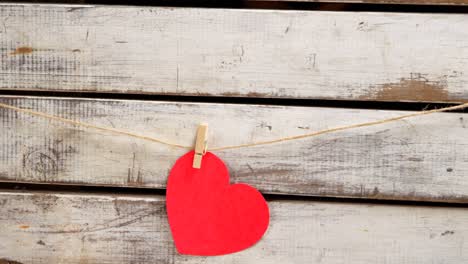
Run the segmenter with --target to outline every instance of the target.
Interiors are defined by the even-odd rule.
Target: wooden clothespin
[[[207,150],[207,143],[208,125],[206,124],[200,124],[197,131],[197,135],[195,145],[195,153],[193,163],[193,168],[195,168],[200,169],[201,167],[202,159]]]

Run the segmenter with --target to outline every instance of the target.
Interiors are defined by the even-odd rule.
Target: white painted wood
[[[214,152],[228,165],[232,182],[246,182],[267,193],[370,198],[459,202],[468,202],[468,117],[462,113],[440,113],[372,127],[360,128],[312,138],[262,146]],[[323,129],[399,116],[408,112],[329,108],[165,102],[22,97],[2,96],[0,102],[94,124],[138,133],[189,146],[194,144],[196,131],[199,124],[205,121],[209,126],[208,147],[215,147],[248,143],[302,134]],[[75,128],[65,124],[18,113],[0,108],[0,181],[122,186],[129,187],[164,188],[168,173],[172,165],[185,151],[156,143],[87,129]]]
[[[468,0],[244,0],[243,3],[243,7],[247,8],[266,7],[272,7],[269,9],[273,9],[284,6],[289,6],[287,2],[304,2],[323,3],[321,7],[325,6],[330,7],[337,7],[343,6],[345,11],[347,7],[339,4],[351,4],[355,3],[364,4],[400,4],[423,5],[464,5],[468,4]],[[92,2],[94,1],[78,0],[63,0],[57,1],[19,0],[15,0],[14,3],[29,3],[33,2],[40,3],[48,3],[46,2],[69,4],[84,4],[87,2]],[[263,3],[268,1],[277,2],[272,5],[268,5],[268,3]],[[200,1],[197,3],[201,4],[210,3],[209,1]],[[327,5],[331,3],[334,5]],[[128,4],[132,4],[130,1]]]
[[[0,196],[0,221],[1,231],[0,257],[24,263],[58,263],[116,264],[123,263],[220,264],[252,263],[259,264],[294,263],[299,264],[319,263],[336,264],[386,263],[417,264],[435,263],[456,264],[468,262],[468,245],[465,241],[468,234],[468,211],[464,208],[425,207],[294,201],[270,201],[271,223],[265,237],[251,248],[239,253],[218,257],[198,257],[178,255],[175,251],[166,218],[164,200],[158,196],[134,197],[126,196],[26,193],[14,193],[2,192]]]
[[[163,94],[307,98],[396,101],[468,101],[468,30],[468,16],[461,14],[435,14],[246,10],[143,7],[0,4],[0,89],[116,92]]]

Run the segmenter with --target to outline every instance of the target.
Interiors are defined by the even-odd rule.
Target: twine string
[[[208,148],[208,151],[217,151],[257,146],[271,144],[317,136],[330,133],[358,128],[378,125],[393,122],[404,119],[420,116],[443,112],[463,109],[468,108],[468,103],[458,105],[430,110],[425,110],[395,117],[368,122],[360,123],[349,125],[326,129],[304,134],[286,137],[270,140],[220,147]],[[83,122],[65,118],[45,113],[17,107],[8,104],[0,103],[0,107],[35,116],[57,121],[77,126],[123,135],[158,143],[181,149],[193,149],[193,146],[188,146],[170,142],[160,139],[113,128],[95,125]]]
[[[61,117],[45,113],[22,108],[2,103],[0,103],[0,107],[35,116],[41,117],[47,119],[58,121],[69,124],[77,126],[81,126],[87,128],[95,129],[101,131],[109,132],[117,134],[124,135],[145,140],[155,142],[166,145],[178,148],[189,149],[194,148],[191,146],[186,146],[169,142],[167,141],[156,138],[138,134],[113,128],[100,126]]]

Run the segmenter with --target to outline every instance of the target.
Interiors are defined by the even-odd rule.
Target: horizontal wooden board
[[[106,92],[193,95],[328,99],[351,100],[458,102],[468,101],[468,30],[468,16],[461,14],[430,14],[249,10],[140,7],[42,5],[0,4],[0,89]]]
[[[103,264],[134,263],[176,263],[197,264],[220,263],[230,264],[241,263],[269,264],[278,263],[318,263],[337,264],[386,263],[419,264],[433,263],[456,264],[468,262],[468,245],[465,241],[468,234],[468,211],[463,208],[423,207],[292,201],[270,201],[271,223],[265,237],[252,248],[236,254],[217,257],[197,257],[180,255],[176,253],[167,222],[163,197],[144,197],[66,194],[12,193],[0,193],[0,221],[1,231],[0,257],[21,263],[71,263]]]
[[[360,128],[317,137],[268,145],[214,152],[226,162],[233,182],[246,182],[266,193],[413,200],[459,202],[468,202],[468,117],[462,113],[440,113],[372,127]],[[189,146],[193,144],[198,123],[205,122],[209,124],[209,148],[255,142],[302,134],[323,129],[399,116],[408,112],[331,108],[167,102],[20,97],[2,96],[0,102],[94,124],[142,134]],[[14,112],[0,108],[0,181],[121,186],[129,187],[164,188],[171,165],[186,151],[156,143],[87,129],[77,128],[61,123]]]
[[[250,8],[262,7],[274,9],[277,8],[288,7],[287,2],[306,2],[330,4],[331,3],[336,5],[333,6],[339,7],[339,4],[396,4],[426,5],[448,5],[452,6],[463,5],[468,5],[468,0],[244,0],[241,7]],[[14,3],[51,3],[74,4],[84,4],[88,3],[90,4],[97,1],[89,0],[27,0],[15,0]],[[198,0],[196,1],[172,1],[175,5],[189,2],[193,5],[201,5],[203,6],[210,5],[214,4],[208,0]],[[158,1],[151,4],[157,5],[161,4],[166,5],[171,1]],[[97,2],[108,4],[114,4],[116,3],[109,0],[107,2],[102,0]],[[134,2],[128,1],[128,4],[134,4]],[[277,2],[272,4],[265,2]],[[233,4],[228,2],[226,5]],[[120,1],[120,5],[124,2]],[[345,11],[346,6],[343,7]]]

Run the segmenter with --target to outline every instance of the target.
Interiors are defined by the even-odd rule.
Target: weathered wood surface
[[[462,113],[441,113],[378,126],[350,130],[322,136],[276,144],[215,152],[227,163],[233,182],[246,182],[267,193],[412,200],[459,202],[468,202],[468,117]],[[205,121],[210,125],[208,147],[215,147],[240,144],[279,138],[340,126],[398,116],[408,112],[327,108],[166,102],[20,97],[2,96],[1,102],[107,127],[111,127],[150,136],[185,145],[193,145],[198,124]],[[173,164],[185,151],[156,143],[128,137],[72,127],[68,125],[6,110],[0,108],[0,181],[123,186],[154,188],[164,188],[169,170]]]
[[[252,10],[134,7],[0,4],[0,89],[83,91],[228,96],[275,97],[397,101],[447,101],[456,102],[468,100],[468,30],[468,16],[461,14],[431,14]]]
[[[265,237],[253,247],[242,252],[220,257],[195,257],[178,255],[175,250],[167,222],[163,197],[156,196],[150,197],[63,194],[13,193],[0,193],[0,220],[1,232],[0,257],[26,264],[33,263],[81,263],[117,264],[122,263],[183,263],[192,264],[223,263],[227,264],[244,263],[266,264],[281,263],[325,263],[329,264],[386,263],[417,264],[435,263],[456,264],[468,262],[468,245],[465,241],[468,234],[468,210],[462,208],[420,207],[296,201],[270,201],[271,223]]]
[[[278,7],[287,6],[287,4],[281,4],[281,2],[302,2],[325,3],[342,3],[346,4],[350,3],[369,4],[400,4],[423,5],[468,5],[468,0],[245,0],[241,2],[243,2],[246,8],[253,7],[257,7],[258,5],[252,3],[264,2],[279,2],[272,5],[271,4],[271,8],[274,9]],[[44,0],[16,0],[13,2],[18,3],[26,2],[31,3],[52,3],[75,4],[83,4],[90,3],[88,4],[96,3],[96,1],[90,0]],[[208,0],[198,0],[196,1],[186,1],[193,5],[202,4],[214,4]],[[101,0],[100,3],[109,4],[116,4],[110,0],[106,2]],[[160,4],[160,1],[154,1],[153,4],[156,5]],[[185,1],[176,1],[173,3],[178,4],[182,3]],[[163,1],[163,3],[167,5],[169,1]],[[128,4],[132,4],[134,3],[128,0]],[[267,3],[262,6],[268,7]],[[238,4],[240,4],[240,0]]]

